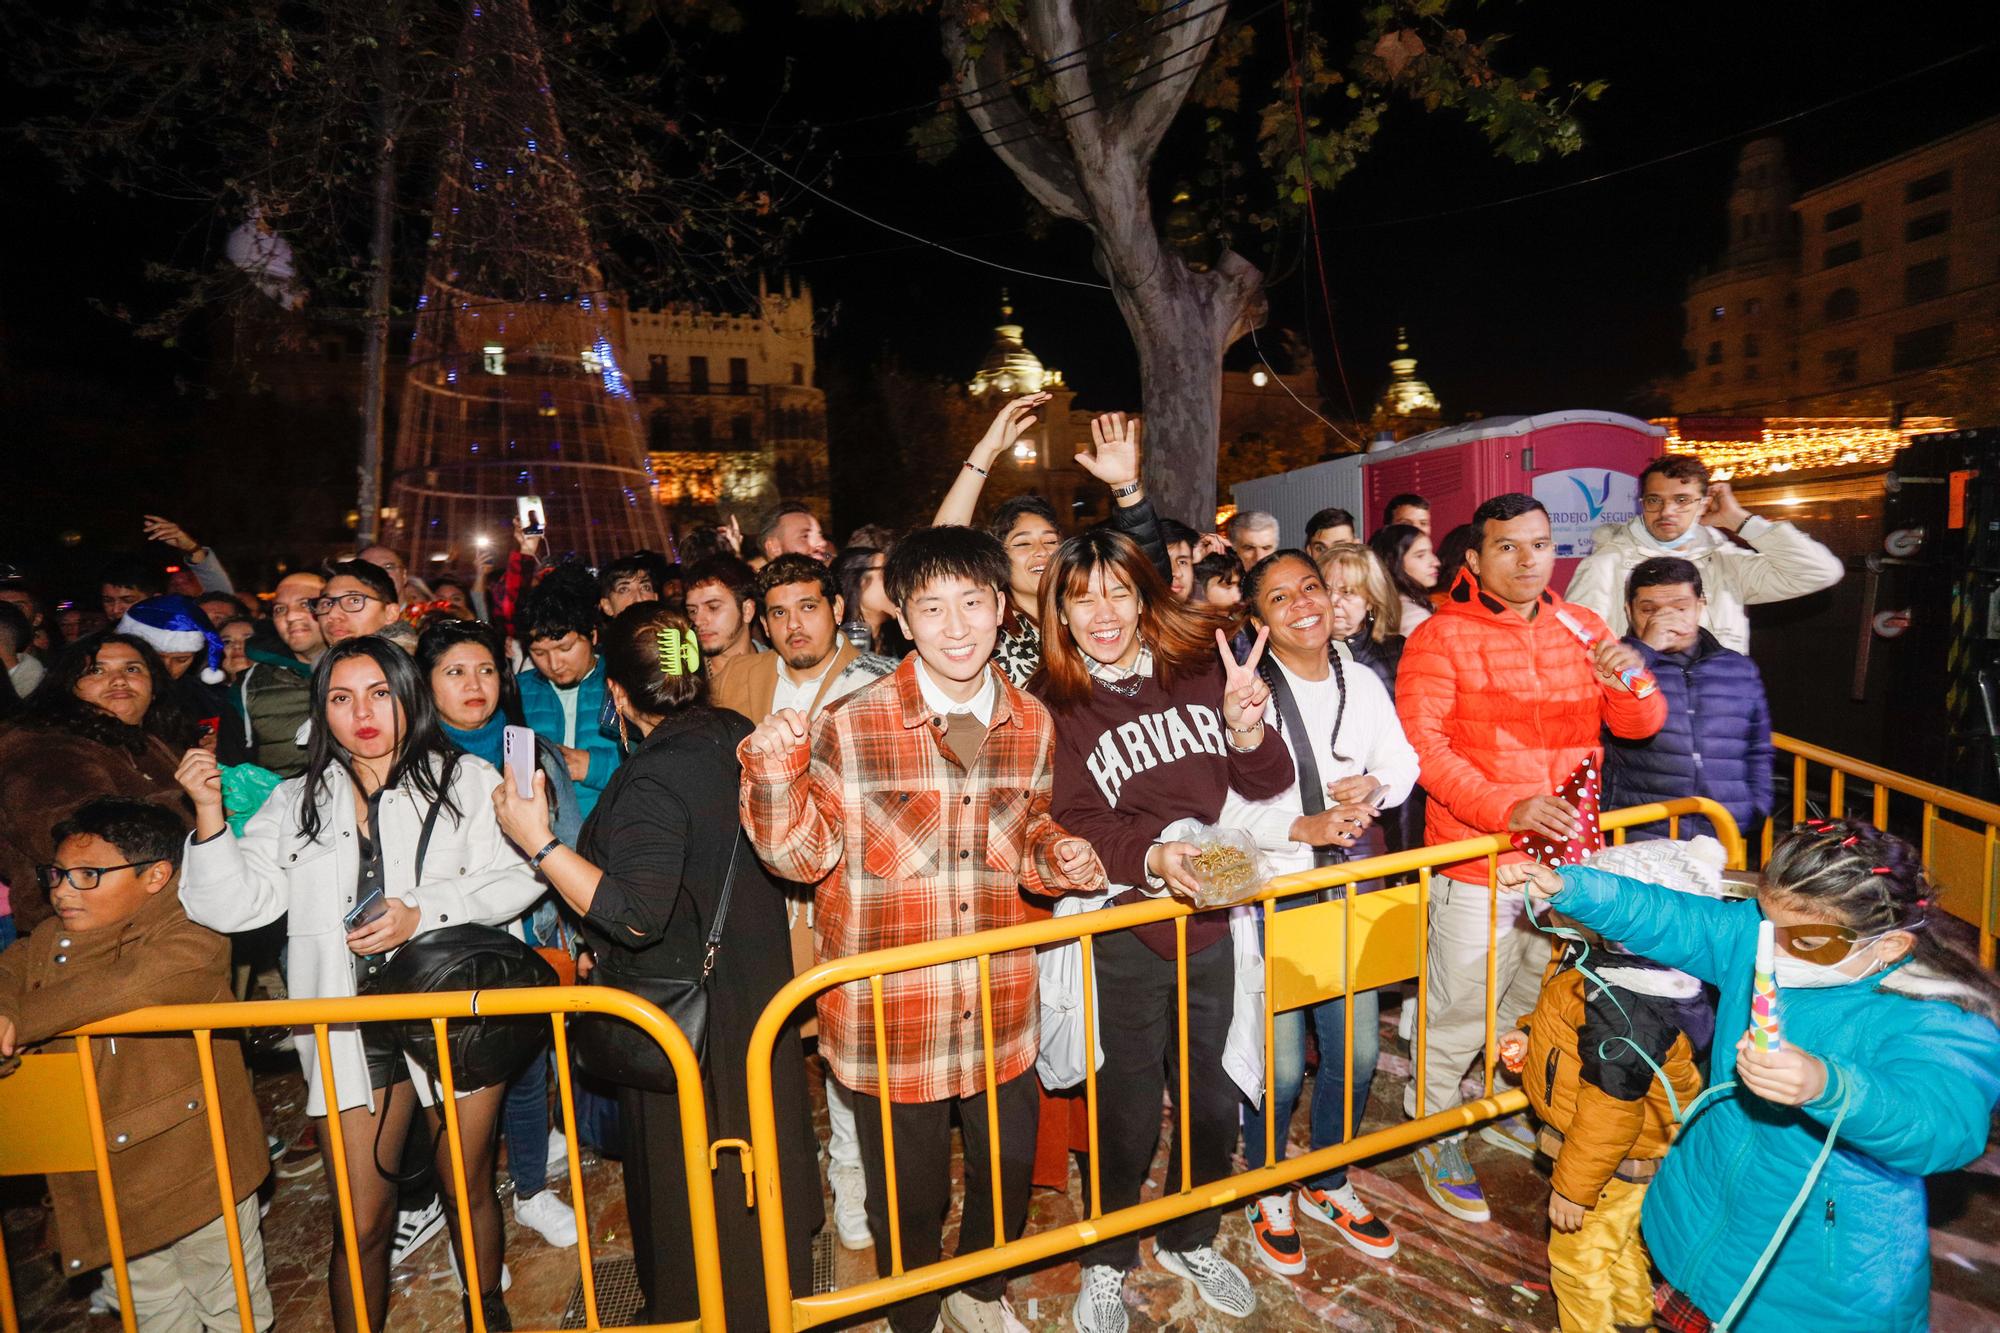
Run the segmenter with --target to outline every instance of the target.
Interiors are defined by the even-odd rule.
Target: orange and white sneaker
[[[1288,1276],[1303,1273],[1306,1269],[1302,1245],[1293,1221],[1291,1197],[1289,1193],[1261,1196],[1246,1209],[1255,1243],[1254,1252],[1261,1263],[1275,1273]]]
[[[1371,1212],[1348,1182],[1335,1190],[1325,1190],[1302,1184],[1298,1190],[1298,1208],[1305,1216],[1333,1228],[1357,1251],[1371,1258],[1386,1260],[1398,1253],[1399,1243],[1386,1225]]]

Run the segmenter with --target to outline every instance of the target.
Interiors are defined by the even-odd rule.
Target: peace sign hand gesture
[[[1114,489],[1128,485],[1137,480],[1140,473],[1138,421],[1121,412],[1112,412],[1093,417],[1090,423],[1094,453],[1075,454],[1077,464],[1096,478]]]
[[[1216,629],[1215,636],[1225,673],[1223,700],[1222,706],[1225,724],[1234,736],[1248,738],[1253,733],[1261,732],[1264,706],[1270,696],[1269,687],[1256,670],[1268,642],[1269,627],[1260,627],[1247,659],[1238,665],[1224,630]],[[1254,748],[1254,743],[1238,747],[1245,749]]]

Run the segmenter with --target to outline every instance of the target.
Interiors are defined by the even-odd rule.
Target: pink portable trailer
[[[1558,559],[1552,586],[1559,592],[1566,588],[1578,561],[1590,552],[1591,533],[1599,524],[1628,522],[1637,510],[1637,476],[1661,451],[1665,429],[1627,415],[1578,409],[1530,416],[1497,416],[1433,431],[1364,457],[1361,469],[1369,529],[1377,528],[1385,502],[1404,491],[1423,495],[1431,505],[1431,528],[1434,541],[1469,519],[1482,500],[1508,492],[1530,493],[1549,510]]]

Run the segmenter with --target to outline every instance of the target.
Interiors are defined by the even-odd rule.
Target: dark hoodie
[[[245,649],[251,664],[232,688],[238,715],[226,718],[217,754],[223,763],[254,763],[288,779],[302,774],[305,764],[305,750],[296,740],[309,715],[311,665],[297,658],[279,641],[259,635]]]

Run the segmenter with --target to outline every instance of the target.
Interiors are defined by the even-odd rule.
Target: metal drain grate
[[[812,1294],[825,1294],[834,1290],[834,1228],[830,1223],[814,1236],[812,1254]]]
[[[617,1327],[636,1323],[643,1303],[643,1296],[637,1281],[634,1260],[629,1254],[595,1260],[593,1267],[596,1302],[601,1324],[606,1327]],[[582,1284],[580,1278],[565,1308],[560,1329],[584,1329],[586,1324]]]

